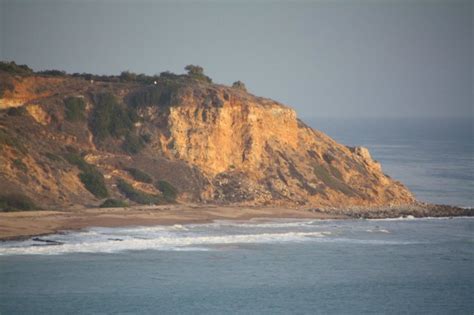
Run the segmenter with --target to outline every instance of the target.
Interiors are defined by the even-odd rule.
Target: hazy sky
[[[294,107],[301,117],[352,116],[473,116],[473,0],[419,1],[359,0],[335,1],[244,1],[240,2],[218,1],[83,1],[0,0],[0,59],[28,64],[36,70],[47,69],[61,69],[71,72],[88,72],[102,74],[117,74],[123,70],[153,74],[168,70],[181,74],[186,64],[197,64],[203,66],[206,72],[215,82],[228,84],[241,79],[254,94],[272,98]]]

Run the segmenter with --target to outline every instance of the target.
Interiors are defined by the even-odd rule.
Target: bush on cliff
[[[86,189],[92,193],[95,196],[99,198],[104,198],[108,196],[108,192],[105,184],[103,175],[95,168],[91,168],[79,174],[79,178],[84,185]]]
[[[179,83],[175,81],[171,80],[166,80],[158,82],[160,83],[156,86],[151,86],[145,87],[137,91],[130,96],[128,102],[133,108],[149,106],[155,106],[166,107],[172,105],[173,96],[177,93],[180,87]]]
[[[174,202],[176,199],[178,194],[178,190],[172,185],[169,182],[162,180],[155,182],[155,186],[163,195],[164,199],[168,202]]]
[[[51,76],[64,76],[68,74],[66,72],[61,70],[52,69],[50,70],[46,70],[35,72],[40,75]]]
[[[3,71],[13,74],[18,74],[22,75],[27,74],[32,74],[33,70],[26,65],[17,65],[14,61],[8,62],[4,61],[0,61],[0,70]]]
[[[100,206],[100,208],[115,208],[124,207],[128,207],[128,204],[125,202],[121,200],[113,199],[106,199]]]
[[[118,179],[117,186],[121,193],[131,200],[140,204],[162,204],[162,199],[160,196],[146,193],[135,188],[127,182],[121,179]]]
[[[95,196],[99,198],[104,198],[108,196],[108,191],[106,187],[104,178],[102,174],[96,167],[92,165],[87,163],[81,156],[75,153],[67,153],[63,156],[69,163],[78,167],[81,171],[79,177],[85,188]]]
[[[85,103],[83,98],[75,97],[69,97],[64,100],[65,106],[65,118],[69,121],[74,122],[78,121],[86,119],[85,118]]]
[[[130,154],[136,154],[140,152],[144,147],[145,145],[144,140],[140,137],[132,133],[128,133],[125,137],[122,147],[124,151]]]
[[[134,168],[125,168],[126,171],[137,181],[139,181],[145,183],[152,183],[153,179],[146,173],[138,169]]]
[[[118,102],[114,95],[110,93],[104,93],[99,95],[96,104],[95,109],[91,123],[92,130],[94,134],[99,140],[103,140],[108,136],[118,137],[126,135],[133,127],[133,123],[134,115],[126,110],[126,108]]]
[[[126,82],[132,82],[137,80],[137,74],[129,71],[122,71],[119,77],[121,81]]]
[[[23,155],[24,155],[29,152],[28,151],[26,147],[23,144],[18,138],[13,136],[5,130],[1,129],[0,130],[0,148],[1,150],[4,145],[7,145],[13,148],[19,153]]]
[[[232,88],[244,91],[247,91],[245,84],[241,81],[237,81],[232,84]]]
[[[19,107],[12,107],[7,110],[7,115],[10,116],[22,116],[26,114],[27,112],[26,108],[22,106],[17,106]]]
[[[314,175],[326,185],[330,188],[336,191],[339,191],[348,196],[355,196],[356,194],[354,190],[348,185],[339,178],[337,178],[341,176],[339,171],[332,173],[322,165],[316,164],[313,168]]]
[[[206,82],[208,83],[212,83],[212,79],[207,76],[204,74],[204,70],[202,67],[195,65],[187,65],[184,69],[188,72],[188,76],[193,79],[200,81]]]
[[[36,210],[40,208],[28,197],[20,193],[14,193],[12,194],[0,195],[0,211],[9,211],[30,210]]]
[[[20,159],[18,158],[16,159],[14,159],[12,165],[17,169],[25,173],[27,173],[28,169],[27,165]]]

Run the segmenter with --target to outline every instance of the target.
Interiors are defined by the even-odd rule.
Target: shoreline
[[[252,206],[175,204],[173,205],[149,206],[137,206],[125,208],[91,208],[76,210],[52,211],[45,210],[39,211],[0,212],[0,241],[7,241],[27,239],[32,237],[60,233],[64,231],[79,230],[90,227],[112,227],[141,226],[208,223],[218,220],[228,220],[243,221],[253,219],[366,219],[378,219],[395,218],[411,216],[419,218],[428,217],[474,216],[473,208],[468,209],[439,205],[420,204],[404,206],[378,207],[371,208],[365,207],[331,208],[301,208]]]

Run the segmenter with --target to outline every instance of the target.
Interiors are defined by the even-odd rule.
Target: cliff
[[[58,208],[99,205],[107,198],[133,203],[163,203],[172,202],[225,203],[253,205],[303,205],[320,207],[408,205],[415,202],[414,197],[403,185],[383,173],[380,164],[372,159],[367,149],[359,147],[353,148],[339,144],[321,132],[312,129],[299,120],[294,110],[272,100],[251,95],[241,88],[223,86],[186,76],[161,76],[148,83],[116,80],[95,81],[73,76],[18,75],[0,71],[0,77],[3,87],[0,94],[0,194],[4,196],[21,195],[44,208]]]

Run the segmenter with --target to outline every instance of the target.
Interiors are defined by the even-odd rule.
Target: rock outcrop
[[[1,72],[0,77],[14,84],[14,89],[3,94],[0,103],[0,191],[7,193],[21,192],[45,207],[68,207],[100,204],[103,198],[93,194],[84,182],[84,169],[94,168],[102,174],[109,196],[118,199],[130,198],[117,182],[123,179],[141,192],[157,196],[166,194],[156,181],[165,182],[178,192],[178,201],[216,203],[303,205],[321,207],[403,205],[415,203],[415,199],[403,185],[384,174],[379,163],[373,160],[366,148],[352,148],[339,144],[321,132],[312,129],[299,120],[294,110],[272,100],[251,95],[244,90],[190,79],[165,80],[152,84],[97,82],[66,76],[55,78],[35,76],[17,77]],[[129,168],[138,169],[149,175],[151,181],[143,182],[130,175]],[[65,106],[68,98],[80,98],[78,114]],[[71,153],[81,156],[89,168],[71,162]],[[107,107],[114,116],[101,118]],[[105,103],[103,94],[109,95],[109,103]]]

